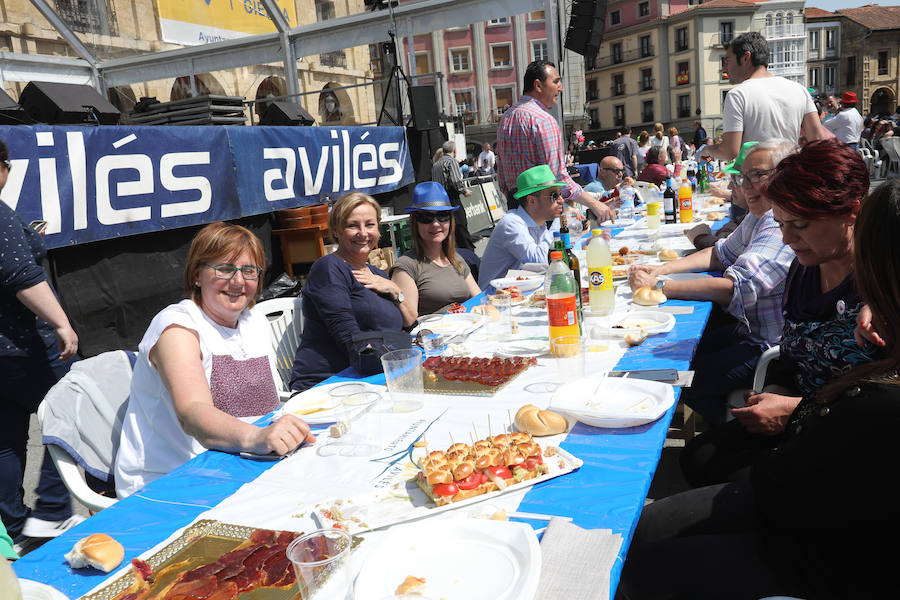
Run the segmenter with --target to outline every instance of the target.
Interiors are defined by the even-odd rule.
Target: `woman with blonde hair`
[[[668,156],[668,150],[670,143],[668,136],[664,135],[664,128],[662,123],[657,122],[654,126],[654,132],[650,139],[650,147],[659,146]]]
[[[668,129],[668,134],[670,145],[670,156],[673,163],[681,163],[684,146],[676,128],[673,126]]]

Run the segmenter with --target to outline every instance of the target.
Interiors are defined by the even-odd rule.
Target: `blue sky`
[[[806,0],[806,7],[814,7],[830,11],[846,8],[853,8],[862,6],[868,4],[880,4],[883,6],[894,6],[895,2],[879,2],[875,0]]]

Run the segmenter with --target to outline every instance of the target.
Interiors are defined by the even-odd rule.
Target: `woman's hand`
[[[636,290],[641,287],[654,287],[657,282],[661,267],[657,266],[641,265],[632,265],[628,271],[628,281],[632,290]]]
[[[748,432],[771,436],[783,433],[790,417],[802,398],[769,393],[759,393],[749,392],[745,407],[732,409],[733,416],[744,425]]]
[[[854,337],[857,343],[861,348],[869,342],[881,347],[886,345],[884,340],[875,329],[872,323],[872,312],[868,305],[864,303],[857,317],[857,325],[854,331]]]
[[[78,336],[68,323],[55,329],[55,334],[57,338],[58,346],[60,353],[60,359],[64,362],[73,357],[77,351],[78,347]]]
[[[271,453],[282,455],[292,451],[305,442],[310,444],[315,442],[316,438],[310,431],[309,425],[297,417],[291,414],[286,414],[270,425],[264,428],[258,428],[253,437],[248,451],[263,455]]]
[[[396,299],[400,291],[399,286],[390,280],[374,273],[367,266],[362,269],[352,271],[357,280],[368,289],[380,294],[389,296],[392,299]]]

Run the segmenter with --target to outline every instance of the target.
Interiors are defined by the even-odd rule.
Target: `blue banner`
[[[414,177],[403,127],[160,127],[0,126],[0,138],[9,148],[11,171],[0,197],[26,221],[46,220],[45,243],[49,248],[242,217],[334,199],[354,189],[372,194],[389,191],[412,182]]]

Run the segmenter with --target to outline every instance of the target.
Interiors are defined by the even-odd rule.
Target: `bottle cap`
[[[550,253],[550,257],[551,261],[554,260],[561,260],[562,258],[562,252],[558,250],[555,250]]]
[[[593,236],[602,236],[603,230],[600,228],[595,228],[591,230],[592,237]]]

